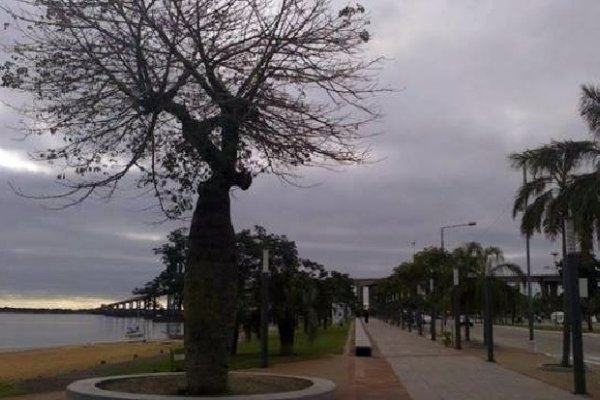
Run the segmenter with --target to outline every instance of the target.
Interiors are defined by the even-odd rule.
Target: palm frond
[[[597,136],[600,134],[600,89],[593,85],[589,84],[581,86],[582,92],[580,102],[580,114],[588,124],[591,131],[593,133]]]
[[[511,273],[511,274],[519,277],[524,278],[525,276],[522,269],[518,264],[514,263],[502,263],[494,266],[489,272],[493,275],[500,272],[507,272]]]
[[[554,198],[553,191],[549,190],[536,198],[531,204],[529,204],[523,213],[520,227],[522,234],[532,236],[536,231],[541,233],[541,229],[548,205]]]
[[[557,235],[561,233],[562,222],[567,213],[569,207],[568,198],[564,193],[560,193],[546,204],[546,211],[542,223],[544,234],[550,238],[554,239]]]
[[[518,191],[513,204],[513,218],[515,218],[518,213],[523,212],[526,208],[526,206],[531,199],[540,195],[548,190],[548,186],[552,186],[553,177],[547,176],[539,176],[528,182],[523,184],[522,184]]]
[[[538,147],[533,149],[529,149],[520,153],[513,153],[509,155],[509,159],[513,168],[520,169],[524,167],[535,177],[541,174],[544,175],[568,174],[584,163],[590,162],[596,160],[600,154],[600,151],[593,141],[586,140],[580,141],[566,140],[564,141],[553,141],[549,144]]]

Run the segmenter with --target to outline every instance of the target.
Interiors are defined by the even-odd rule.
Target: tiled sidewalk
[[[367,326],[369,334],[413,400],[478,400],[482,399],[489,400],[511,399],[544,400],[582,399],[584,397],[574,395],[499,366],[442,346],[429,340],[373,318]]]
[[[349,383],[347,388],[343,388],[343,394],[340,398],[351,400],[409,400],[411,399],[406,390],[401,384],[393,370],[377,349],[373,349],[372,357],[356,357],[350,354],[348,360],[348,369]]]
[[[290,363],[277,364],[269,368],[270,371],[294,375],[300,375],[315,376],[331,380],[336,383],[337,387],[334,398],[336,400],[412,400],[406,390],[401,384],[393,370],[378,350],[374,348],[372,357],[354,357],[353,346],[354,340],[352,328],[343,354],[312,360]]]

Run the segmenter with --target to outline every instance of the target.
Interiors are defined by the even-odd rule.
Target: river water
[[[139,318],[120,318],[100,315],[86,314],[46,314],[14,313],[0,313],[0,351],[20,350],[24,349],[107,342],[142,340],[142,338],[130,339],[126,337],[127,329],[139,326],[140,331],[144,332],[144,338],[150,340],[167,339],[167,331],[176,332],[181,329],[180,324],[166,323],[157,323]]]

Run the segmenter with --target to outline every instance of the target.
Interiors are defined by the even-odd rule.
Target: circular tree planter
[[[151,394],[145,386],[144,382],[150,383],[154,382],[159,386],[168,381],[172,384],[176,384],[177,380],[184,377],[184,373],[161,373],[117,376],[87,379],[74,382],[68,386],[66,392],[68,400],[200,400],[205,399],[238,400],[242,399],[255,400],[331,400],[336,386],[333,382],[323,379],[310,377],[248,372],[231,372],[231,377],[237,380],[259,381],[263,379],[267,381],[280,384],[270,386],[293,387],[291,390],[275,392],[253,392],[246,394],[227,394],[220,396],[202,396],[174,395],[161,393]]]

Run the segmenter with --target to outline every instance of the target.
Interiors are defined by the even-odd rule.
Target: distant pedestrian
[[[367,323],[368,323],[369,317],[369,313],[368,309],[364,309],[363,312],[364,322]]]

